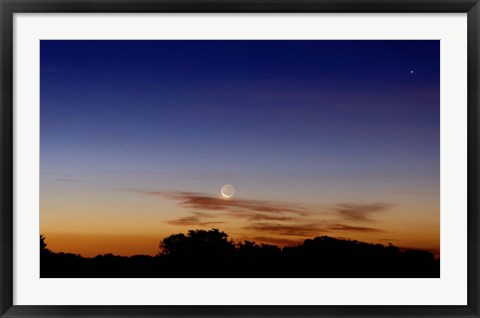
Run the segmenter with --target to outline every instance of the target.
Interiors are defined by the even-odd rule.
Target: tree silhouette
[[[187,235],[181,234],[175,234],[165,238],[160,244],[161,255],[180,257],[195,257],[199,256],[204,257],[212,257],[227,256],[234,252],[235,248],[233,242],[228,240],[228,235],[224,232],[222,232],[217,229],[210,230],[189,230]]]
[[[50,253],[52,252],[48,249],[47,248],[47,243],[45,241],[45,237],[44,235],[40,235],[40,248],[41,254]]]
[[[362,278],[440,278],[440,261],[427,251],[413,250],[401,251],[398,247],[391,245],[372,244],[354,240],[340,239],[324,236],[307,239],[301,245],[280,247],[274,245],[260,244],[247,240],[236,243],[229,239],[227,234],[217,229],[205,230],[201,229],[171,235],[163,239],[159,245],[160,251],[156,256],[138,255],[129,257],[114,255],[110,253],[89,258],[69,253],[56,253],[49,250],[44,236],[40,235],[41,262],[40,273],[41,277],[59,277],[63,278],[88,277],[113,277],[117,278],[136,277],[143,278],[164,277],[192,278],[207,277],[238,278],[242,277],[259,278],[275,277],[280,278]]]
[[[46,249],[47,245],[45,241],[45,237],[42,235],[40,235],[40,246],[41,250],[42,250]]]

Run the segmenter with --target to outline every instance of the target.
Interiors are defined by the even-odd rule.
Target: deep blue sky
[[[61,169],[71,173],[77,168],[109,168],[121,171],[140,170],[147,173],[154,170],[201,172],[218,171],[235,174],[263,172],[275,174],[288,168],[301,174],[319,170],[319,163],[353,173],[387,172],[398,175],[423,173],[430,167],[438,170],[439,144],[439,41],[41,41],[41,125],[42,167],[47,171]]]
[[[98,193],[98,185],[108,188],[172,189],[215,194],[223,183],[234,183],[240,195],[245,197],[279,198],[313,204],[353,200],[378,200],[390,193],[413,191],[429,193],[439,191],[440,72],[440,41],[261,41],[187,41],[77,41],[41,40],[41,160],[42,186],[46,197],[54,197],[57,190],[66,191],[62,180],[84,181]]]

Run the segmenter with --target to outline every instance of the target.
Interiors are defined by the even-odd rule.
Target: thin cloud
[[[219,224],[223,224],[226,222],[216,221],[204,221],[201,217],[194,215],[190,216],[189,216],[173,220],[166,222],[172,225],[191,226],[207,226]]]
[[[244,238],[243,241],[247,240],[259,244],[268,244],[275,245],[280,247],[289,246],[295,246],[300,245],[302,244],[304,240],[302,239],[296,239],[298,240],[280,238],[261,236],[255,236],[248,238]]]
[[[332,232],[348,232],[381,233],[386,232],[382,229],[370,227],[358,226],[336,222],[323,221],[308,219],[319,213],[314,213],[310,209],[298,206],[291,203],[261,200],[241,199],[223,199],[199,193],[179,191],[154,191],[130,190],[144,195],[159,196],[176,201],[178,206],[192,211],[190,215],[168,221],[168,224],[186,226],[205,226],[226,223],[225,218],[231,218],[249,222],[243,229],[252,232],[262,232],[274,235],[302,237],[310,237]],[[370,203],[366,204],[350,203],[339,203],[332,208],[340,218],[352,222],[372,222],[371,214],[387,211],[393,205],[388,203]],[[222,221],[217,221],[219,217]]]
[[[410,195],[421,196],[437,196],[439,195],[439,191],[431,191],[413,190],[406,190],[404,191],[397,191],[392,193],[394,194],[407,195],[412,196]]]
[[[352,232],[375,233],[383,233],[387,231],[377,228],[365,227],[361,227],[342,224],[315,223],[299,224],[290,225],[264,222],[265,223],[256,223],[243,228],[246,230],[269,233],[275,235],[305,237],[311,237],[323,235],[327,233],[338,232]]]
[[[340,203],[333,208],[337,213],[340,218],[347,220],[361,222],[371,222],[376,220],[370,218],[371,214],[385,212],[394,205],[387,203],[370,203],[366,204],[350,203]]]
[[[214,219],[217,215],[200,212],[196,211],[191,213],[191,215],[184,217],[168,221],[167,223],[172,225],[189,226],[208,226],[218,224],[223,224],[227,222],[221,221],[210,221],[208,220]]]
[[[70,178],[54,178],[55,181],[63,182],[78,183],[84,183],[84,181],[78,179]]]
[[[385,230],[376,228],[364,227],[360,227],[342,224],[335,224],[328,226],[328,230],[335,231],[343,231],[354,232],[375,233],[380,233],[385,232]]]
[[[197,193],[176,191],[177,192],[149,191],[135,191],[148,195],[156,195],[166,197],[178,201],[178,206],[189,209],[207,210],[214,211],[225,211],[235,213],[248,212],[271,213],[279,214],[288,213],[300,216],[308,216],[312,212],[305,208],[300,208],[291,204],[285,203],[260,200],[236,199],[228,199],[228,200]]]
[[[242,212],[226,211],[222,216],[226,216],[234,218],[240,219],[251,222],[264,221],[291,221],[295,219],[294,217],[286,216],[271,214],[266,214],[255,212]],[[216,216],[209,214],[198,212],[194,212],[193,215],[172,220],[166,222],[173,225],[199,225],[204,226],[214,224],[227,223],[225,222],[212,222],[205,220]]]
[[[297,236],[308,237],[317,236],[326,230],[317,224],[301,224],[289,225],[274,223],[256,223],[243,228],[246,230],[263,232],[277,235],[290,236]]]
[[[235,218],[243,219],[247,221],[292,221],[297,219],[297,217],[288,216],[282,215],[258,213],[259,212],[248,212],[242,211],[238,212],[232,211],[228,211],[228,216]]]

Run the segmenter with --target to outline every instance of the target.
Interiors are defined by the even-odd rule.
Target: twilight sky
[[[122,255],[157,254],[159,241],[167,235],[202,228],[219,228],[236,240],[246,239],[279,245],[292,244],[320,235],[343,237],[404,247],[428,249],[439,253],[440,41],[262,41],[187,41],[79,41],[41,40],[41,230],[52,250],[92,256],[109,252]],[[221,198],[220,189],[226,183],[236,187],[235,196],[229,199]]]

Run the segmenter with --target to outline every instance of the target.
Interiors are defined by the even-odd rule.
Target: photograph
[[[313,40],[291,39],[227,40],[69,40],[41,39],[40,44],[40,254],[40,278],[440,278],[440,40]]]

